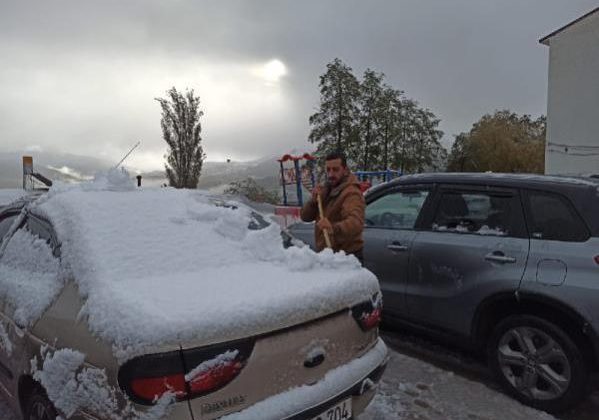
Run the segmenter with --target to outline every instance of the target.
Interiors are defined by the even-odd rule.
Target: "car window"
[[[582,242],[587,240],[590,235],[588,229],[583,221],[569,202],[563,197],[556,194],[541,192],[528,192],[528,205],[530,213],[530,233],[532,238],[537,239],[562,241],[577,242]]]
[[[432,230],[444,232],[463,233],[469,233],[483,235],[506,236],[515,236],[519,231],[518,224],[523,223],[522,218],[521,206],[518,198],[507,194],[499,194],[479,192],[443,191],[437,206],[432,226]]]
[[[417,190],[415,191],[395,191],[383,196],[368,204],[365,213],[366,226],[399,229],[413,229],[425,201],[428,196],[429,192],[425,190]]]

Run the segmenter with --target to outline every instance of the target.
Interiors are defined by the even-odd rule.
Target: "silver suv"
[[[590,374],[598,368],[599,356],[599,179],[493,174],[425,174],[404,177],[372,189],[366,194],[365,265],[379,277],[385,301],[384,318],[389,322],[401,322],[452,338],[487,352],[490,366],[508,392],[524,403],[551,412],[563,411],[583,398],[588,388]],[[313,244],[311,225],[299,224],[289,228],[292,236]]]

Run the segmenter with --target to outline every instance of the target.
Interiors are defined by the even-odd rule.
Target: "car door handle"
[[[387,249],[388,249],[394,252],[403,252],[408,250],[408,247],[399,243],[400,242],[394,242],[388,245],[387,244]]]
[[[490,253],[485,256],[485,260],[493,262],[495,262],[503,264],[510,263],[514,263],[516,262],[516,258],[508,256],[507,256],[502,252],[492,252],[494,253]]]

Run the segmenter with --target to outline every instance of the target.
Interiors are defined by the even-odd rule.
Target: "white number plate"
[[[351,397],[338,403],[335,406],[331,407],[319,415],[313,418],[312,420],[348,420],[352,419],[352,402]]]

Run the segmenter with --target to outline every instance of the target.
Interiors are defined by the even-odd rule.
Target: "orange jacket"
[[[357,179],[354,175],[350,174],[336,188],[325,187],[322,198],[324,215],[333,225],[333,233],[330,238],[334,251],[343,250],[347,253],[353,253],[363,248],[363,242],[362,233],[364,228],[365,210],[365,201]],[[301,210],[301,219],[306,222],[316,221],[320,220],[317,202],[311,199],[306,202]],[[323,232],[315,225],[315,241],[317,250],[321,252],[326,246]]]

